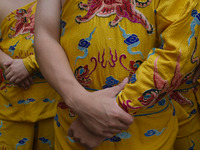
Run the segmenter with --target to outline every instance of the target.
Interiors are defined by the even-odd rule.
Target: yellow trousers
[[[0,150],[52,150],[54,146],[54,135],[53,118],[48,118],[50,119],[45,119],[34,123],[26,122],[14,122],[2,120],[0,120]]]
[[[196,132],[192,134],[189,136],[185,137],[177,138],[174,145],[174,150],[200,150],[200,131]]]
[[[116,135],[111,138],[108,138],[98,146],[95,150],[173,150],[174,141],[176,140],[176,136],[178,131],[178,120],[176,115],[173,115],[174,111],[172,103],[166,102],[166,104],[161,107],[160,111],[155,112],[154,114],[152,113],[141,114],[135,115],[134,122],[129,128],[121,133]],[[73,114],[70,110],[66,108],[60,104],[58,108],[57,113],[54,119],[55,135],[55,150],[85,150],[85,148],[78,143],[75,143],[73,139],[68,136],[68,130],[72,122],[76,119],[77,115]],[[149,111],[155,108],[150,108],[145,111]]]

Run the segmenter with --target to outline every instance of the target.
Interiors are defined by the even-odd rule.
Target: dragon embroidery
[[[183,97],[179,91],[175,91],[183,82],[183,76],[180,72],[180,62],[181,50],[180,53],[178,57],[173,79],[172,80],[170,85],[169,85],[167,80],[165,80],[159,75],[158,71],[157,62],[159,57],[157,57],[154,63],[154,74],[153,76],[154,82],[156,89],[151,89],[144,92],[142,96],[137,99],[142,103],[143,106],[148,107],[152,105],[160,100],[167,94],[176,101],[181,104],[188,104],[192,106],[193,104],[191,100],[187,100],[189,99]]]
[[[138,10],[137,11],[136,6],[139,7],[143,8],[151,4],[151,0],[147,0],[146,2],[140,2],[137,0],[88,0],[88,2],[87,4],[80,2],[78,5],[81,10],[86,10],[88,11],[86,15],[82,17],[81,16],[77,16],[75,20],[76,20],[77,23],[82,23],[87,22],[92,19],[95,15],[101,17],[108,17],[112,15],[116,14],[116,15],[115,19],[111,22],[109,23],[110,27],[114,27],[118,25],[118,24],[123,18],[127,18],[128,19],[132,22],[135,23],[139,23],[143,25],[147,31],[147,33],[151,34],[153,31],[152,25],[148,22],[147,18]]]
[[[16,33],[12,35],[11,34],[7,35],[10,37],[8,38],[14,38],[18,36],[19,35],[25,34],[28,33],[30,34],[26,37],[24,38],[29,39],[34,35],[34,28],[35,18],[35,14],[32,14],[31,16],[32,10],[35,4],[31,6],[27,11],[24,9],[17,9],[16,11],[15,18],[17,21],[15,25],[15,27],[12,27],[11,25],[10,29]]]
[[[72,118],[76,116],[76,114],[66,105],[64,101],[60,101],[59,103],[58,101],[57,107],[58,109],[58,107],[62,109],[68,109],[69,113],[69,116]]]
[[[81,66],[80,66],[75,70],[75,74],[74,72],[75,77],[80,84],[84,87],[88,87],[89,89],[89,84],[93,83],[92,82],[92,80],[88,77],[90,77],[88,65],[83,66],[85,67]]]

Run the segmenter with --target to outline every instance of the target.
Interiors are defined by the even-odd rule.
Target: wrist
[[[3,67],[5,62],[6,64],[8,61],[12,61],[14,59],[12,58],[0,50],[0,66]]]
[[[72,80],[70,85],[71,86],[66,87],[65,90],[62,95],[61,95],[64,101],[68,107],[77,113],[82,106],[85,102],[84,101],[89,94],[90,93],[75,80],[74,83]]]

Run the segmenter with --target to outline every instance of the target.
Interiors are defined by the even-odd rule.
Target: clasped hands
[[[88,150],[90,150],[96,147],[100,144],[102,143],[105,138],[111,138],[114,134],[118,134],[119,133],[123,130],[127,130],[129,127],[133,122],[133,117],[121,109],[118,105],[115,99],[116,95],[123,89],[126,83],[128,83],[127,79],[126,78],[123,82],[116,86],[111,88],[106,89],[91,93],[85,98],[88,99],[88,100],[86,104],[83,103],[79,105],[84,107],[80,108],[78,113],[76,113],[80,116],[72,123],[68,131],[68,135],[74,139],[74,141],[79,143],[83,146]],[[199,64],[193,76],[193,82],[196,82],[197,80],[200,76],[200,66]]]
[[[88,150],[90,150],[96,147],[101,143],[102,143],[105,138],[112,138],[114,135],[122,132],[122,130],[127,130],[129,127],[133,122],[133,117],[119,107],[116,101],[116,97],[119,92],[123,89],[126,83],[128,83],[128,78],[127,78],[118,85],[114,87],[94,92],[88,92],[88,93],[83,99],[85,100],[79,101],[78,107],[79,106],[78,112],[74,111],[78,114],[78,117],[71,125],[68,131],[68,135],[74,139],[74,141],[79,143],[83,146]]]
[[[23,61],[23,59],[12,59],[4,63],[3,64],[2,66],[5,70],[5,72],[4,72],[6,80],[8,80],[12,83],[16,85],[21,88],[26,89],[27,89],[31,86],[32,82],[32,78],[31,76],[25,67]]]

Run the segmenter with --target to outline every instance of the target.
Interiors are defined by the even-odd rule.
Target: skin
[[[72,124],[68,132],[68,135],[73,138],[74,141],[81,144],[82,145],[86,147],[86,150],[91,150],[99,145],[105,138],[101,136],[96,135],[91,132],[82,124],[81,120],[82,119],[78,117]],[[84,134],[86,138],[87,137],[87,139],[82,137]],[[90,143],[87,142],[90,141]],[[75,131],[77,132],[72,132]]]
[[[20,87],[24,89],[28,89],[31,85],[32,84],[32,80],[31,76],[27,70],[26,69],[23,63],[23,59],[14,59],[9,56],[2,51],[0,47],[0,66],[4,68],[5,70],[5,75],[6,79]],[[35,0],[25,0],[27,1],[21,0],[8,0],[10,1],[5,0],[1,0],[0,5],[0,24],[2,23],[3,19],[13,11],[17,9],[34,1]]]
[[[79,118],[74,121],[70,127],[68,131],[68,135],[71,137],[73,137],[75,141],[77,141],[84,146],[89,149],[92,149],[98,146],[106,137],[110,137],[110,139],[113,135],[121,132],[121,130],[117,131],[118,130],[109,129],[106,131],[100,131],[104,133],[102,134],[100,134],[96,132],[93,131],[95,130],[91,130],[87,128],[89,123],[93,123],[94,122],[89,122],[91,120],[87,120],[89,121],[85,123],[81,118],[80,116]],[[101,94],[107,94],[111,93],[116,95],[113,98],[121,91],[127,82],[128,80],[128,78],[127,78],[117,86],[115,88],[109,89],[109,88],[104,91],[103,89],[102,91],[103,93]],[[111,127],[113,126],[118,127],[114,124],[110,124],[107,126]],[[113,104],[113,107],[117,107],[117,105],[116,103],[112,103],[111,105]],[[111,132],[110,136],[105,136],[110,132]],[[110,105],[109,104],[108,102],[106,105]],[[113,95],[109,95],[107,96],[111,96]],[[109,109],[111,108],[106,108]],[[104,103],[106,103],[105,101]],[[118,113],[117,111],[116,113]],[[98,128],[100,128],[99,126]]]
[[[59,42],[60,30],[60,12],[64,1],[52,0],[39,0],[37,6],[36,16],[35,33],[35,52],[37,61],[40,67],[40,69],[45,78],[57,92],[61,95],[67,106],[79,115],[80,119],[74,122],[69,130],[70,136],[77,135],[77,131],[73,126],[77,125],[82,126],[79,133],[83,132],[90,132],[95,137],[99,139],[93,141],[85,140],[90,143],[82,143],[87,148],[93,148],[99,144],[103,137],[112,137],[113,135],[129,128],[129,127],[133,122],[133,117],[121,109],[116,102],[115,97],[123,88],[128,81],[128,79],[126,79],[120,84],[114,87],[94,92],[88,92],[77,82],[71,69],[66,55],[64,50],[61,46]],[[80,134],[78,138],[80,142],[83,139],[91,139],[90,134]],[[48,54],[46,50],[46,49],[48,49]],[[79,94],[76,92],[79,91]],[[53,63],[58,62],[60,63]]]

